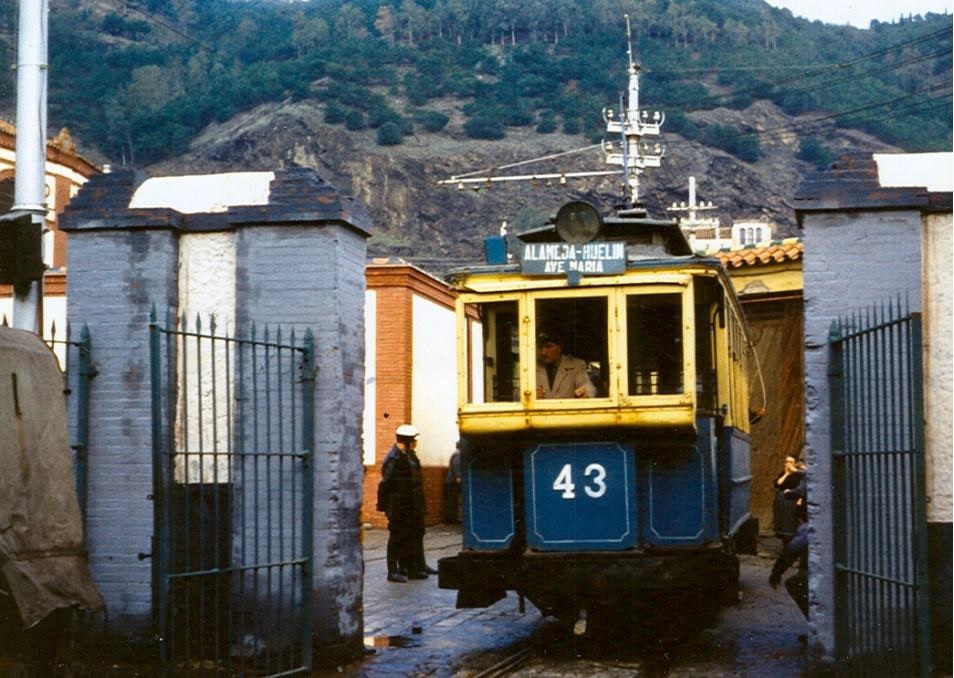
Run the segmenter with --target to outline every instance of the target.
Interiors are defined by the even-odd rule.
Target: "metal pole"
[[[45,166],[47,99],[47,44],[48,0],[21,0],[19,12],[17,67],[17,117],[15,192],[13,212],[27,212],[33,215],[33,222],[44,226],[46,214],[45,193]],[[30,283],[24,294],[15,291],[13,302],[13,326],[42,334],[42,279]]]

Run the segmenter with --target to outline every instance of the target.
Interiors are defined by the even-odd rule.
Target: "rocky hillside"
[[[502,141],[480,141],[467,138],[462,129],[464,117],[452,100],[441,102],[452,122],[440,133],[407,139],[401,146],[384,147],[375,143],[373,131],[352,132],[322,122],[322,106],[308,100],[294,103],[268,104],[206,129],[181,156],[146,168],[152,176],[210,172],[267,170],[295,165],[314,168],[324,179],[346,194],[358,196],[367,206],[375,225],[369,251],[372,256],[400,256],[436,273],[482,256],[481,238],[497,231],[504,220],[517,230],[544,223],[567,199],[586,199],[609,211],[620,193],[613,180],[575,180],[563,187],[516,182],[476,191],[437,185],[439,180],[470,171],[498,166],[580,148],[582,138],[514,130]],[[791,198],[800,181],[814,167],[797,159],[798,139],[794,134],[763,134],[761,158],[754,164],[712,148],[666,133],[667,153],[661,169],[646,171],[643,197],[652,216],[665,218],[667,205],[687,199],[688,176],[696,176],[699,199],[715,203],[724,225],[735,220],[766,218],[778,223],[781,236],[797,235]],[[757,102],[744,111],[717,109],[689,114],[695,121],[710,124],[737,124],[741,122],[763,131],[789,127],[796,121],[765,100]],[[827,147],[836,152],[896,150],[860,132],[833,128],[819,135]],[[606,168],[598,148],[553,162],[508,171],[517,173]]]

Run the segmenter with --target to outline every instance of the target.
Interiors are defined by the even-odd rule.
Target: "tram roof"
[[[654,219],[643,216],[629,216],[622,214],[615,216],[603,217],[600,241],[624,241],[632,248],[637,248],[641,245],[660,243],[668,255],[675,256],[693,255],[693,251],[688,242],[677,221]],[[521,243],[563,242],[553,222],[516,234]]]

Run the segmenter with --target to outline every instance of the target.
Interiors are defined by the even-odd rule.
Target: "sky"
[[[887,22],[895,21],[904,14],[922,14],[930,12],[951,14],[954,0],[767,0],[768,4],[790,9],[794,15],[838,25],[848,24],[860,28],[868,28],[872,19]]]

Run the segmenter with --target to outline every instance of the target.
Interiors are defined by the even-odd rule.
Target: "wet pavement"
[[[462,664],[468,655],[512,644],[530,635],[544,619],[532,606],[528,605],[526,614],[519,613],[516,596],[509,596],[487,609],[455,609],[456,591],[438,589],[436,574],[425,580],[410,580],[404,584],[386,581],[385,550],[388,532],[384,529],[367,529],[364,534],[365,564],[364,605],[365,645],[372,653],[364,661],[341,668],[340,674],[356,676],[459,676]],[[440,525],[427,528],[425,550],[427,563],[436,568],[438,558],[455,555],[461,550],[460,526]]]
[[[532,647],[528,661],[511,675],[538,676],[664,675],[673,676],[739,676],[768,677],[805,675],[808,664],[808,625],[782,587],[773,591],[766,582],[774,558],[772,539],[763,544],[763,554],[741,557],[741,603],[722,610],[715,624],[674,644],[656,648],[624,638],[589,638],[579,641],[527,602],[525,614],[519,611],[517,597],[512,594],[487,609],[455,609],[456,592],[438,589],[437,577],[398,584],[386,581],[385,549],[387,530],[367,529],[364,536],[365,558],[364,614],[366,657],[361,661],[317,672],[315,676],[473,676],[521,648]],[[441,525],[428,528],[425,543],[428,564],[435,566],[439,558],[456,554],[460,548],[460,526]],[[686,616],[692,612],[679,610],[672,613]]]

